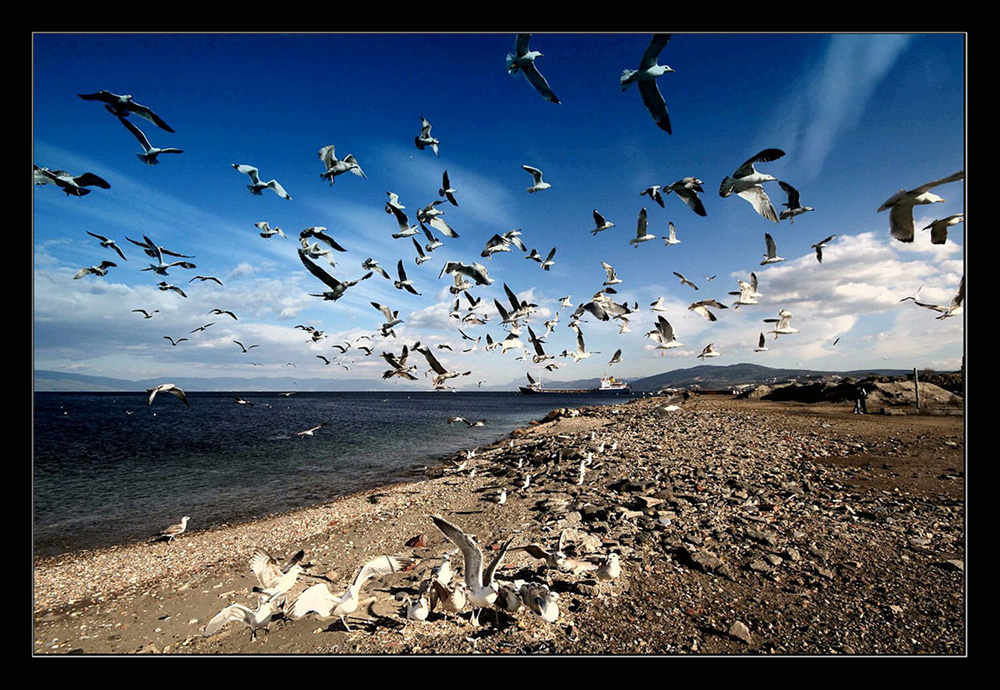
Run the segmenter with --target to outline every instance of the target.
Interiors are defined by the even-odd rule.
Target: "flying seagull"
[[[127,260],[124,254],[115,241],[101,235],[88,231],[87,234],[99,240],[101,246],[105,248],[112,248],[123,260]]]
[[[680,279],[681,285],[686,285],[696,290],[700,289],[693,283],[689,280],[682,274],[677,272],[672,272],[676,277]]]
[[[421,116],[421,125],[422,127],[420,135],[415,138],[416,147],[421,150],[429,146],[435,155],[439,155],[438,150],[439,140],[431,136],[431,132],[432,124],[425,118]]]
[[[794,223],[794,218],[799,215],[814,210],[812,207],[802,206],[800,202],[800,195],[799,191],[786,182],[779,180],[779,186],[786,192],[788,199],[783,205],[787,208],[779,213],[779,220],[789,219],[792,224]]]
[[[146,135],[134,124],[129,120],[119,115],[117,119],[136,137],[143,149],[143,153],[137,153],[136,156],[142,161],[150,166],[159,164],[159,155],[165,153],[183,153],[183,150],[171,147],[165,148],[154,147],[150,143]]]
[[[765,343],[765,336],[762,331],[759,335],[758,344],[754,351],[755,352],[759,352],[768,350]]]
[[[168,132],[175,133],[172,128],[150,108],[135,102],[132,95],[118,95],[105,90],[90,94],[77,94],[83,100],[97,100],[103,102],[107,110],[118,117],[123,118],[133,114],[143,118]]]
[[[407,278],[403,264],[403,260],[399,259],[397,267],[398,279],[393,282],[395,288],[402,290],[404,289],[414,295],[420,295],[413,286],[413,281]]]
[[[703,216],[707,216],[703,203],[698,195],[699,192],[703,192],[702,181],[694,177],[688,176],[670,185],[662,186],[662,194],[668,195],[672,192],[676,194],[688,207],[698,215]]]
[[[721,197],[727,197],[734,193],[750,203],[761,216],[776,223],[778,222],[778,216],[761,183],[767,181],[776,181],[777,177],[757,172],[754,163],[770,162],[779,159],[785,155],[781,149],[771,148],[761,151],[745,162],[730,176],[725,177],[720,185],[719,193]]]
[[[779,319],[772,318],[764,319],[764,322],[777,324],[773,330],[767,332],[775,334],[775,340],[781,334],[791,334],[798,333],[800,330],[790,326],[790,321],[793,315],[785,309],[779,310]]]
[[[177,346],[180,342],[187,341],[188,339],[184,337],[175,340],[169,336],[163,336],[164,338],[169,340],[172,346]]]
[[[360,279],[352,281],[340,281],[312,262],[306,257],[301,247],[298,252],[301,261],[307,270],[329,287],[330,289],[320,294],[311,294],[311,296],[317,296],[321,297],[325,300],[335,301],[339,299],[349,287],[355,285],[359,282],[368,278],[372,275],[371,271],[363,275]]]
[[[249,350],[259,346],[258,344],[254,344],[249,346],[245,346],[239,341],[234,341],[234,343],[240,346],[243,353],[247,353]]]
[[[335,158],[335,145],[330,145],[322,147],[317,154],[327,170],[319,176],[326,179],[332,187],[336,176],[344,173],[349,172],[356,176],[366,179],[368,179],[353,155],[349,154],[343,160]]]
[[[655,349],[665,351],[665,350],[679,347],[683,347],[683,343],[678,342],[674,330],[669,322],[661,315],[658,317],[655,329],[646,333],[646,337],[649,337],[658,343]],[[661,355],[666,353],[661,351]]]
[[[158,285],[158,289],[161,291],[173,291],[181,295],[182,297],[187,298],[187,296],[182,289],[178,287],[168,283],[165,281],[161,281]]]
[[[151,311],[153,312],[148,312],[143,309],[133,309],[132,312],[144,314],[143,315],[145,319],[151,319],[155,313],[159,313],[158,309]]]
[[[837,235],[832,235],[828,237],[815,244],[810,246],[815,250],[818,263],[822,263],[823,251],[827,244],[833,240]]]
[[[439,190],[439,195],[444,197],[453,205],[457,207],[458,205],[457,201],[454,196],[456,190],[451,187],[447,170],[444,170],[442,177],[442,186]]]
[[[279,196],[291,201],[291,197],[280,184],[274,179],[270,180],[266,183],[261,181],[258,169],[254,166],[243,164],[232,164],[232,167],[239,172],[246,174],[250,177],[251,184],[246,186],[252,195],[261,195],[264,189],[269,188]]]
[[[640,196],[649,196],[649,198],[663,208],[665,208],[663,198],[662,189],[661,185],[653,185],[640,192]]]
[[[726,305],[720,303],[713,299],[706,299],[689,305],[688,309],[697,313],[710,322],[716,321],[717,317],[709,310],[709,307],[720,309],[727,309]]]
[[[223,285],[220,279],[214,276],[205,276],[197,275],[188,281],[193,282],[198,279],[201,282],[211,281],[215,282],[221,286]]]
[[[660,53],[670,40],[671,34],[654,34],[643,55],[638,70],[623,70],[620,80],[623,92],[632,83],[638,83],[641,98],[643,103],[656,125],[670,134],[671,127],[666,104],[656,84],[656,79],[666,73],[676,71],[668,66],[657,64],[657,59]]]
[[[890,233],[892,237],[902,242],[912,242],[914,238],[913,206],[929,204],[946,201],[941,197],[928,191],[937,186],[964,179],[964,170],[949,176],[920,186],[910,190],[901,190],[892,196],[877,209],[878,212],[890,209]]]
[[[520,71],[527,80],[546,101],[557,104],[560,102],[550,87],[547,81],[536,68],[534,63],[537,57],[543,57],[542,53],[536,50],[529,50],[529,42],[532,34],[518,34],[515,41],[515,53],[507,53],[506,62],[509,74],[515,75]]]
[[[437,528],[462,551],[464,562],[464,578],[468,591],[468,602],[477,609],[473,615],[472,622],[478,626],[480,610],[484,607],[492,607],[497,600],[498,586],[494,579],[494,574],[505,556],[512,540],[509,540],[500,547],[491,563],[484,568],[484,556],[481,548],[474,539],[459,528],[438,515],[433,515],[432,520]]]
[[[941,320],[954,316],[960,315],[963,311],[962,303],[964,299],[964,275],[956,294],[948,306],[934,305],[917,301],[916,296],[906,297],[899,301],[913,300],[916,305],[936,311],[940,312],[941,316],[935,318]]]
[[[223,314],[231,316],[235,320],[239,320],[236,316],[232,311],[224,310],[216,308],[210,311],[210,313],[218,315],[223,315]]]
[[[593,215],[596,226],[593,230],[591,230],[592,235],[595,235],[600,232],[608,229],[614,227],[614,223],[606,220],[607,219],[594,208]]]
[[[177,397],[187,405],[190,407],[190,404],[184,391],[172,383],[164,383],[145,391],[149,394],[147,405],[151,404],[158,393],[169,393]]]
[[[103,276],[107,275],[108,269],[112,267],[117,267],[117,264],[109,261],[102,261],[100,265],[96,266],[82,268],[74,275],[74,279],[79,279],[91,274],[99,276]]]
[[[672,245],[682,243],[676,236],[676,228],[672,222],[668,222],[668,237],[661,236],[661,239],[663,239],[666,247],[668,247]]]
[[[53,170],[35,165],[34,170],[34,180],[36,185],[47,184],[55,184],[68,195],[81,197],[90,193],[89,186],[95,186],[105,189],[110,189],[110,185],[107,181],[95,174],[88,172],[75,176],[63,170]]]
[[[542,178],[542,171],[534,167],[526,165],[522,165],[522,168],[532,176],[533,181],[533,185],[527,188],[528,193],[532,193],[551,188],[551,184],[544,182]]]
[[[942,219],[936,220],[922,229],[931,231],[931,244],[945,244],[947,239],[948,232],[948,228],[954,225],[964,222],[964,212],[960,213],[954,214]]]
[[[254,224],[260,231],[259,233],[262,238],[267,239],[274,235],[278,235],[284,238],[287,236],[279,226],[272,229],[267,221],[263,221]]]
[[[769,233],[765,233],[765,238],[767,253],[763,255],[765,259],[760,263],[763,265],[780,262],[786,259],[777,255],[776,245],[772,237]]]
[[[296,433],[296,435],[301,436],[314,436],[315,432],[324,427],[327,426],[327,422],[323,422],[318,425],[302,431]]]
[[[223,609],[211,619],[204,629],[203,636],[208,637],[215,634],[227,624],[233,621],[242,622],[249,626],[251,634],[250,640],[255,641],[258,630],[264,630],[266,636],[268,632],[268,627],[275,613],[278,598],[261,597],[256,610],[252,610],[244,605],[237,603],[231,604]]]
[[[709,343],[697,357],[704,359],[704,358],[720,356],[722,354],[713,348],[714,343]]]
[[[656,236],[648,233],[647,230],[647,212],[645,207],[643,207],[638,215],[636,236],[628,242],[637,248],[640,243],[651,240],[656,239]]]

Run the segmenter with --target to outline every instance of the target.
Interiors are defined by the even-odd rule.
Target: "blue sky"
[[[507,75],[504,58],[514,47],[514,34],[194,35],[34,35],[34,164],[54,169],[97,173],[112,185],[77,199],[50,185],[34,187],[34,367],[126,378],[194,376],[286,376],[380,380],[386,365],[378,353],[416,342],[453,347],[435,351],[446,366],[474,374],[453,381],[459,389],[523,379],[525,371],[560,381],[611,374],[627,379],[701,364],[697,356],[710,341],[722,354],[713,364],[754,363],[840,370],[881,367],[957,369],[963,353],[964,322],[898,300],[920,290],[920,301],[947,305],[964,275],[964,225],[953,226],[946,245],[931,246],[925,224],[964,210],[964,181],[936,188],[946,202],[915,207],[916,241],[907,246],[890,238],[888,214],[875,211],[890,195],[965,169],[965,39],[964,35],[675,34],[658,59],[675,70],[657,80],[669,108],[673,134],[657,129],[633,87],[621,90],[620,72],[637,67],[652,34],[535,34],[530,46],[544,54],[535,62],[562,103],[545,102],[521,75]],[[576,346],[563,296],[580,305],[603,286],[602,260],[613,265],[623,280],[614,299],[639,305],[628,332],[589,317],[580,325],[592,357],[578,361],[559,356],[555,373],[517,357],[521,350],[484,352],[485,337],[506,338],[492,303],[504,299],[503,284],[539,306],[528,322],[537,333],[558,312],[559,321],[544,348],[553,355]],[[718,184],[754,153],[773,146],[787,155],[757,168],[793,185],[815,211],[775,225],[738,197],[719,197]],[[326,289],[297,259],[298,232],[322,225],[348,250],[323,266],[340,279],[358,279],[369,256],[393,273],[400,258],[421,295],[410,295],[376,274],[331,303],[308,295]],[[456,232],[419,267],[411,240],[390,237],[399,227],[383,209],[389,190],[398,194],[409,215],[436,199],[446,169],[460,206],[442,205],[443,217]],[[487,325],[462,328],[482,341],[477,351],[463,354],[447,278],[437,279],[445,260],[483,263],[495,283],[470,291],[486,303]],[[137,159],[138,141],[100,104],[76,97],[104,89],[131,94],[169,123],[175,134],[133,117],[154,146],[184,149],[150,168]],[[696,299],[736,300],[728,294],[753,271],[759,277],[762,304],[723,311],[713,324],[686,309]],[[688,176],[703,180],[706,217],[697,216],[671,195],[663,209],[638,192]],[[195,269],[172,268],[166,279],[145,271],[147,257],[124,237],[142,238],[194,257]],[[343,358],[331,345],[374,333],[382,319],[370,302],[386,303],[404,319],[394,338],[376,338],[371,357],[354,348]],[[487,238],[517,228],[529,250],[558,250],[548,273],[519,250],[481,258]],[[648,306],[662,296],[682,347],[659,356],[646,336],[657,318]],[[252,195],[232,164],[250,164],[281,183],[293,199]],[[343,174],[328,186],[317,151],[333,143],[339,158],[353,153],[368,179]],[[754,353],[758,335],[783,308],[801,332],[768,340],[768,351]],[[668,247],[660,240],[629,246],[641,208],[646,207],[650,233],[664,237],[672,221],[682,244]],[[440,155],[413,145],[423,116],[432,123]],[[552,188],[530,195],[524,163],[541,169]],[[765,233],[771,233],[785,262],[761,267]],[[119,264],[103,277],[72,278],[79,269],[108,259]],[[87,234],[87,230],[115,239],[129,258],[123,261]],[[281,227],[288,237],[260,238],[255,222]],[[809,245],[836,233],[820,265]],[[616,226],[592,236],[595,207]],[[775,181],[764,185],[778,211],[786,199]],[[329,336],[313,344],[297,324],[316,326]],[[182,287],[189,297],[157,290],[160,279]],[[212,308],[232,309],[240,321],[209,314]],[[195,275],[216,275],[224,284],[190,282]],[[349,368],[323,365],[319,354],[344,361]],[[682,286],[673,271],[688,276],[700,289]],[[398,387],[431,388],[424,377]],[[260,345],[244,355],[233,340]],[[161,310],[147,321],[131,309]],[[173,348],[163,336],[190,338]],[[607,364],[618,348],[623,361]]]

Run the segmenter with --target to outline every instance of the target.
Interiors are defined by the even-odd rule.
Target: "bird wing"
[[[890,210],[890,233],[892,237],[902,242],[912,242],[914,239],[914,231],[913,208],[911,204],[893,204]]]
[[[647,212],[644,206],[640,212],[638,216],[637,225],[637,232],[636,234],[637,238],[642,237],[647,234]]]
[[[646,108],[656,125],[668,133],[672,133],[671,128],[668,111],[663,97],[658,88],[656,80],[646,80],[638,82],[638,87],[641,99]]]
[[[318,266],[313,263],[308,259],[303,251],[299,249],[298,253],[301,260],[307,269],[311,273],[332,289],[337,290],[343,287],[342,283]]]
[[[167,131],[172,133],[175,131],[151,109],[149,107],[136,103],[130,100],[127,106],[128,110]]]
[[[531,174],[533,180],[536,185],[542,181],[542,171],[538,169],[531,166],[526,165],[522,165],[523,169]]]
[[[485,586],[491,586],[493,583],[494,575],[497,569],[500,565],[508,550],[513,538],[511,538],[504,544],[501,547],[492,561],[487,567],[483,574],[482,581]]]
[[[706,212],[703,203],[695,190],[683,187],[675,190],[675,192],[682,201],[697,214],[701,216],[706,216]]]
[[[80,186],[97,186],[104,189],[109,189],[110,185],[108,182],[94,173],[87,172],[73,178],[75,183]]]
[[[481,550],[474,540],[459,528],[437,515],[433,515],[432,520],[441,532],[461,550],[464,558],[465,568],[464,566],[466,584],[473,588],[477,588],[483,580],[483,555]]]
[[[353,591],[358,591],[363,584],[368,580],[377,577],[381,577],[395,572],[399,572],[405,570],[413,565],[417,559],[412,557],[382,555],[365,563],[355,578],[352,584]]]
[[[256,576],[262,587],[266,589],[273,587],[281,578],[283,573],[279,567],[277,560],[262,548],[257,548],[254,552],[250,562],[250,566],[252,571]]]
[[[800,195],[798,191],[788,183],[779,180],[779,185],[786,193],[788,197],[788,201],[785,205],[790,209],[800,208],[800,203],[799,199]]]
[[[672,34],[654,34],[641,59],[640,64],[640,69],[645,70],[657,64],[657,59],[660,53],[670,40]]]
[[[737,178],[746,176],[750,174],[754,171],[754,164],[760,162],[768,162],[779,159],[785,155],[784,151],[776,148],[769,148],[761,151],[741,165],[734,173],[733,177]]]
[[[754,185],[751,187],[738,192],[738,196],[749,202],[759,214],[765,218],[774,222],[778,222],[778,217],[773,205],[765,191],[761,185]]]
[[[544,99],[549,102],[558,104],[560,101],[554,93],[544,76],[539,72],[533,62],[521,68],[521,71],[529,82]]]
[[[134,135],[146,152],[148,152],[153,148],[145,134],[135,125],[129,120],[119,115],[118,118],[121,123]]]
[[[768,257],[772,258],[776,257],[776,245],[772,237],[769,233],[765,233],[765,239]]]
[[[260,184],[259,172],[257,168],[253,166],[244,164],[234,164],[233,166],[236,170],[249,176],[253,184]]]
[[[319,615],[324,618],[329,617],[339,598],[335,598],[324,583],[318,583],[303,591],[293,604],[289,614],[290,619],[296,620],[311,612]]]
[[[947,177],[927,183],[907,192],[909,194],[921,194],[937,186],[948,183],[964,179],[964,169]]]
[[[250,609],[240,604],[232,604],[221,611],[212,618],[206,626],[204,633],[206,637],[213,635],[228,623],[232,621],[240,621],[249,624],[255,615]]]
[[[515,41],[515,52],[516,56],[521,57],[525,55],[529,50],[529,42],[532,34],[528,33],[529,34],[517,34]]]

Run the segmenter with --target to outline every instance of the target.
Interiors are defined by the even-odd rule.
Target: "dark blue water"
[[[462,449],[488,444],[557,407],[621,403],[620,396],[570,395],[527,396],[516,393],[299,393],[288,398],[272,392],[241,395],[255,406],[237,405],[231,393],[190,393],[190,409],[174,396],[162,393],[148,406],[145,393],[39,393],[34,396],[33,518],[35,556],[45,556],[147,539],[187,514],[192,530],[252,519],[314,505],[361,490],[421,477],[420,469]],[[450,416],[488,420],[485,427],[446,424]],[[328,425],[309,438],[295,433],[325,421]]]

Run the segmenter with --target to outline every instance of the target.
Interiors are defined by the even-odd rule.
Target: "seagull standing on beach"
[[[295,584],[299,576],[304,570],[303,566],[299,564],[304,555],[304,551],[298,551],[283,567],[276,559],[263,549],[258,547],[253,553],[250,563],[251,570],[257,578],[261,589],[254,588],[269,601],[274,599],[279,605],[283,605],[286,594]]]
[[[521,72],[538,93],[547,101],[556,104],[560,102],[541,73],[536,68],[534,63],[537,57],[543,57],[542,53],[536,50],[529,50],[529,42],[532,34],[518,34],[515,41],[515,52],[507,54],[506,61],[509,74],[514,75]]]
[[[169,542],[171,542],[186,531],[187,525],[190,519],[188,516],[184,516],[180,523],[169,526],[161,532],[159,536],[166,539]]]
[[[512,540],[509,540],[502,545],[491,563],[484,570],[484,559],[482,550],[473,539],[459,528],[438,515],[433,515],[432,520],[439,530],[462,551],[464,562],[464,578],[468,591],[468,602],[477,609],[473,615],[472,622],[478,626],[480,610],[485,607],[492,607],[498,598],[498,589],[493,576],[506,554]]]
[[[964,179],[964,170],[944,178],[930,182],[910,190],[900,190],[881,205],[876,212],[890,210],[890,233],[892,237],[902,242],[912,242],[914,238],[914,230],[913,207],[917,205],[923,205],[946,201],[941,197],[928,191],[941,185]]]
[[[307,588],[293,603],[289,616],[293,620],[297,620],[310,613],[315,613],[322,618],[339,617],[345,628],[350,632],[346,617],[356,611],[359,603],[359,596],[362,586],[370,579],[405,570],[413,566],[417,559],[412,557],[382,555],[368,562],[360,569],[351,585],[339,596],[334,596],[323,582]]]
[[[675,71],[671,67],[657,64],[657,59],[660,53],[670,40],[671,34],[654,34],[641,59],[638,70],[625,69],[622,73],[620,80],[623,92],[633,83],[637,83],[642,101],[654,122],[658,127],[671,134],[671,127],[668,112],[664,99],[657,86],[656,79],[664,74]]]

